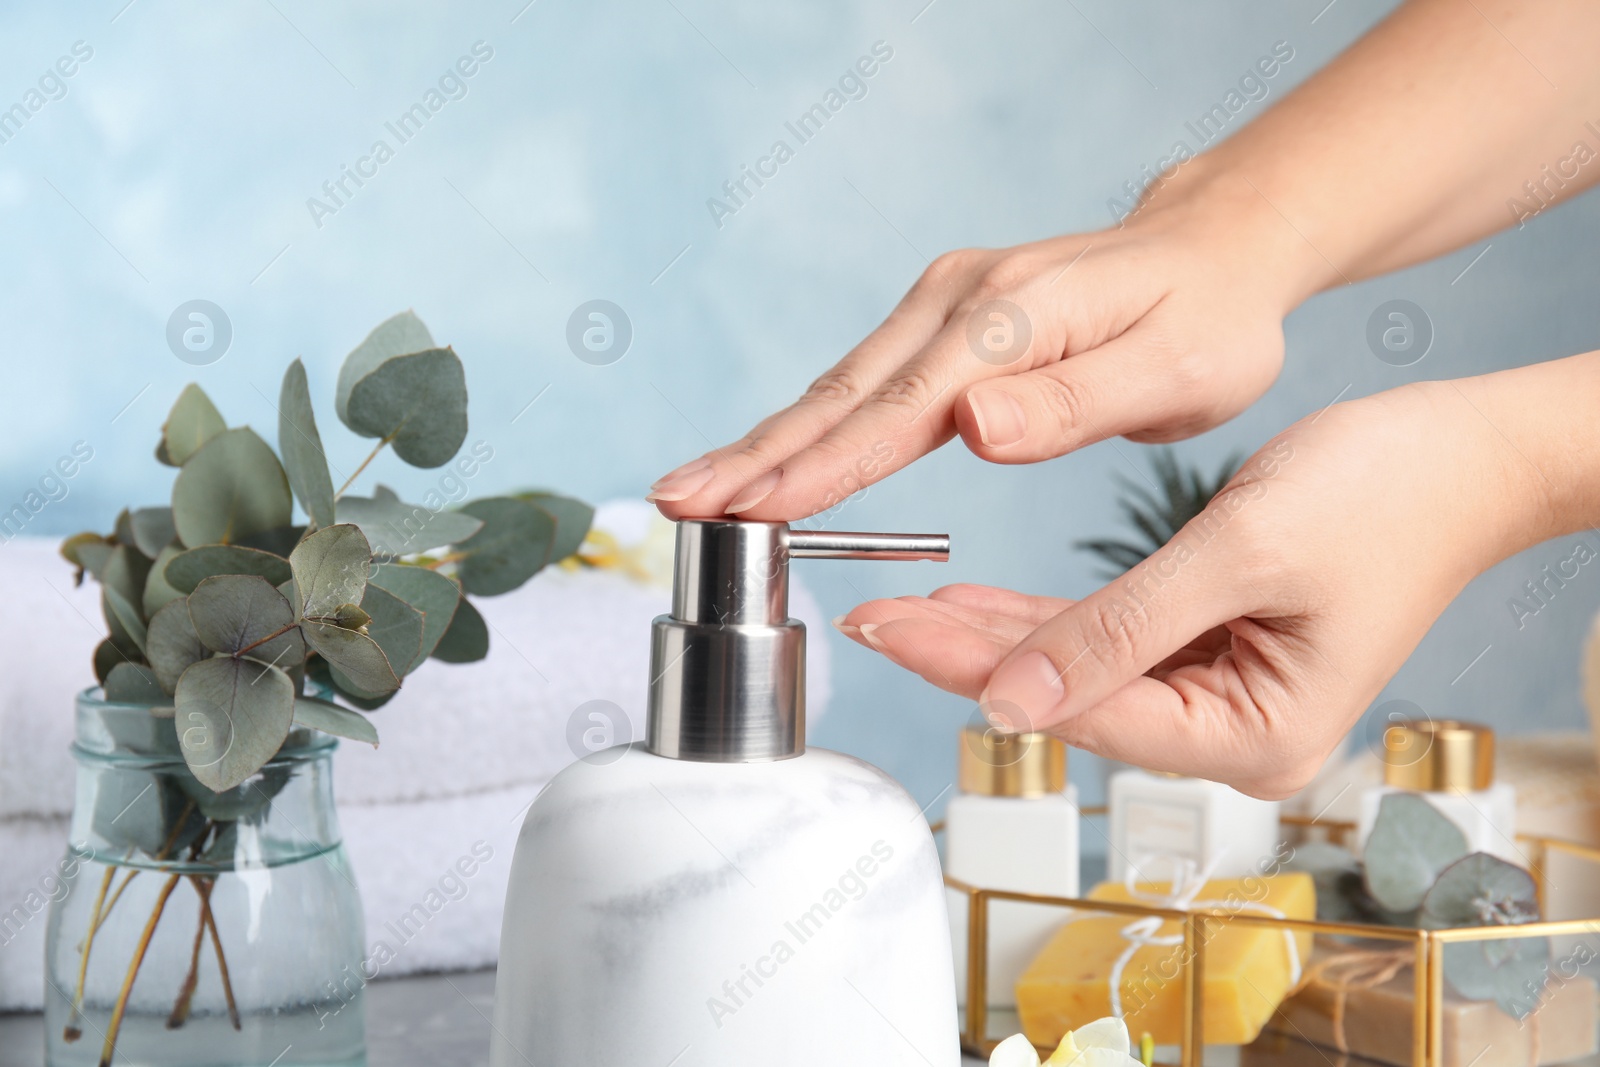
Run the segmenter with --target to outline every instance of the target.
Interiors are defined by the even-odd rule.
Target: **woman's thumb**
[[[1049,620],[1024,639],[996,669],[979,701],[984,713],[995,726],[1018,732],[1050,729],[1077,716],[1166,659],[1201,634],[1251,610],[1238,593],[1238,579],[1227,580],[1228,569],[1217,558],[1224,548],[1219,542],[1195,547],[1183,534],[1112,583]]]

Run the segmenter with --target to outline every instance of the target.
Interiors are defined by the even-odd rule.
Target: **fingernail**
[[[968,397],[981,442],[988,447],[1004,447],[1020,442],[1025,437],[1027,425],[1026,414],[1021,404],[1007,390],[995,388],[970,391]]]
[[[1040,729],[1054,721],[1056,712],[1066,694],[1059,670],[1043,652],[1031,651],[1000,667],[991,678],[979,701],[986,717],[995,727],[1016,732],[1028,732]]]
[[[683,500],[697,492],[712,480],[714,472],[708,463],[705,468],[678,475],[665,481],[645,498],[648,502],[671,502]]]
[[[888,652],[881,639],[873,637],[880,624],[872,623],[864,623],[859,626],[859,631],[863,639],[874,649],[880,652]]]
[[[652,490],[660,488],[666,484],[683,475],[704,469],[710,466],[712,461],[709,457],[704,456],[685,464],[681,465],[655,481],[650,485]]]
[[[736,513],[754,506],[768,497],[774,490],[780,481],[782,473],[781,468],[770,471],[758,478],[748,485],[743,493],[727,506],[726,511],[730,513]]]
[[[830,621],[835,629],[848,637],[853,638],[861,634],[861,628],[845,622],[847,615],[841,614]]]

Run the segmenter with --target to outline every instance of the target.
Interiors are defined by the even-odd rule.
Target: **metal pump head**
[[[678,522],[672,613],[654,619],[647,741],[649,751],[668,758],[720,762],[753,762],[788,758],[804,752],[805,634],[803,624],[788,617],[788,563],[791,558],[814,558],[948,561],[949,536],[790,530],[787,524],[722,520],[685,520]]]

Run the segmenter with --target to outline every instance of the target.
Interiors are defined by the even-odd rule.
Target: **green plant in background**
[[[197,384],[183,389],[162,429],[155,458],[177,469],[169,505],[123,510],[110,534],[80,533],[62,543],[63,557],[99,582],[108,635],[93,652],[93,670],[109,702],[147,705],[154,716],[174,719],[178,748],[198,784],[171,785],[172,796],[141,798],[132,818],[95,828],[106,839],[166,860],[182,851],[226,867],[240,821],[262,812],[283,782],[264,767],[301,726],[377,745],[378,733],[369,718],[429,658],[460,664],[486,656],[489,629],[469,597],[503,595],[579,549],[589,530],[593,509],[577,500],[542,491],[480,499],[451,508],[438,490],[412,505],[381,485],[366,497],[349,494],[353,482],[386,447],[415,468],[451,467],[463,484],[493,452],[481,443],[462,453],[467,431],[467,394],[462,362],[450,347],[438,347],[421,321],[409,310],[382,323],[346,358],[337,380],[334,410],[345,427],[377,444],[336,491],[299,359],[289,365],[280,387],[277,453],[250,427],[230,427]],[[180,996],[170,1026],[186,1019],[192,982]],[[77,1003],[93,937],[84,938]],[[97,929],[121,895],[119,891],[94,918]],[[220,938],[213,938],[220,968],[227,974]],[[303,525],[292,514],[295,499],[306,513]],[[118,1005],[105,1059],[114,1045]]]
[[[1074,547],[1094,554],[1111,566],[1101,573],[1105,578],[1114,578],[1141,562],[1164,545],[1185,525],[1200,514],[1236,473],[1243,458],[1237,454],[1228,455],[1214,477],[1209,477],[1197,467],[1180,465],[1175,452],[1168,446],[1154,451],[1151,464],[1160,496],[1120,472],[1113,474],[1121,489],[1117,504],[1124,518],[1137,534],[1137,540],[1095,539],[1076,541]]]
[[[1360,861],[1342,848],[1321,844],[1298,849],[1290,867],[1311,872],[1317,883],[1317,917],[1326,921],[1354,921],[1430,929],[1521,925],[1541,919],[1535,881],[1529,871],[1483,852],[1470,852],[1463,832],[1421,796],[1393,792],[1383,797]],[[1493,1000],[1504,1012],[1520,1020],[1534,1010],[1545,982],[1549,958],[1549,941],[1541,936],[1446,944],[1444,951],[1445,978],[1460,996],[1474,1000]]]

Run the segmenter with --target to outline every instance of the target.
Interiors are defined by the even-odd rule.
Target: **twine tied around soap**
[[[1371,989],[1389,982],[1412,962],[1412,950],[1407,947],[1386,949],[1357,949],[1338,953],[1313,963],[1305,976],[1306,984],[1320,983],[1332,987],[1334,998],[1330,1018],[1335,1046],[1341,1053],[1350,1053],[1345,1026],[1345,1010],[1349,993],[1354,990]]]
[[[1287,917],[1281,910],[1259,902],[1243,901],[1235,904],[1228,901],[1197,899],[1222,856],[1218,855],[1202,869],[1191,860],[1174,858],[1174,871],[1170,891],[1164,894],[1147,892],[1138,888],[1136,881],[1137,872],[1130,863],[1124,877],[1124,886],[1130,898],[1158,907],[1175,910],[1218,909],[1233,911],[1250,910],[1271,918],[1283,919]],[[1159,933],[1164,920],[1156,916],[1147,916],[1127,924],[1118,932],[1128,943],[1113,964],[1108,978],[1110,1013],[1114,1018],[1123,1019],[1123,1007],[1120,987],[1125,969],[1139,949],[1146,946],[1175,947],[1183,943],[1183,934],[1163,935]],[[1290,967],[1290,988],[1300,983],[1302,971],[1299,949],[1292,930],[1285,929],[1283,933]]]
[[[1347,1000],[1351,992],[1376,988],[1391,981],[1414,962],[1414,952],[1409,946],[1383,949],[1351,949],[1337,952],[1313,963],[1305,974],[1304,986],[1319,984],[1330,988],[1334,994],[1330,1020],[1335,1048],[1343,1054],[1351,1054],[1345,1023]],[[1534,1067],[1538,1064],[1540,1051],[1539,1004],[1525,1018],[1530,1030],[1528,1065]]]

